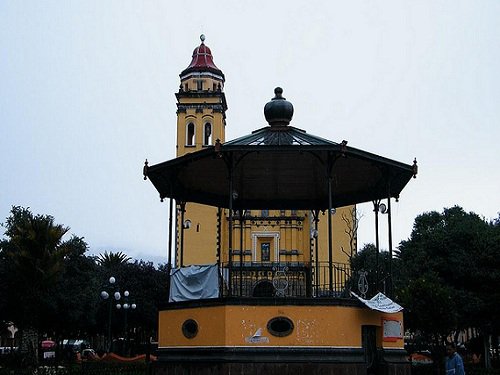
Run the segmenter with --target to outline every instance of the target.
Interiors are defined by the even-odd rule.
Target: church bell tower
[[[222,71],[215,65],[210,48],[205,45],[205,35],[200,35],[201,44],[194,49],[191,62],[188,67],[181,72],[179,91],[175,94],[177,99],[177,132],[176,153],[177,157],[196,151],[215,144],[218,139],[223,144],[225,140],[226,112],[227,106],[224,90],[225,77]],[[213,250],[217,247],[217,223],[219,219],[217,213],[217,208],[194,203],[177,202],[177,241],[175,262],[177,267],[195,264],[213,264],[217,261]]]
[[[214,145],[217,138],[223,143],[225,139],[226,114],[227,106],[224,90],[225,77],[221,70],[214,64],[211,50],[204,44],[205,36],[201,35],[201,44],[194,49],[191,62],[188,67],[181,72],[179,90],[176,94],[177,102],[177,141],[176,145],[178,157],[190,152],[197,151],[209,145]]]

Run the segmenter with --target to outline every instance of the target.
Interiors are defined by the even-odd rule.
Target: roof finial
[[[200,39],[202,43],[203,45],[205,40],[205,35],[203,34],[200,35]]]
[[[281,128],[289,124],[292,118],[294,110],[292,103],[289,102],[282,96],[283,90],[281,87],[276,87],[274,91],[275,97],[271,99],[271,101],[266,104],[264,108],[264,114],[266,119],[271,127]]]

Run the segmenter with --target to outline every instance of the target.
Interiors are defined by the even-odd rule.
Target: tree
[[[68,253],[64,259],[64,268],[61,276],[53,289],[50,303],[51,309],[47,320],[46,332],[54,332],[61,338],[79,337],[93,333],[97,331],[96,313],[99,306],[100,281],[98,273],[98,267],[94,257],[84,256],[88,249],[87,243],[81,238],[74,236],[67,242]]]
[[[117,269],[122,265],[129,262],[132,259],[122,252],[109,252],[105,251],[104,253],[99,255],[97,259],[97,263],[104,268],[110,270]]]
[[[104,341],[96,336],[108,330],[109,303],[103,303],[99,294],[111,275],[117,278],[116,288],[122,293],[128,289],[130,293],[130,303],[137,303],[137,309],[128,312],[128,337],[137,343],[148,341],[150,337],[156,337],[158,306],[167,301],[168,269],[166,265],[155,268],[151,262],[135,261],[122,252],[106,252],[98,257],[86,256],[88,246],[84,239],[74,235],[65,241],[69,228],[55,223],[53,217],[48,215],[35,215],[27,208],[13,207],[10,215],[2,225],[5,230],[5,239],[0,240],[0,272],[2,279],[0,286],[0,323],[13,322],[21,331],[21,349],[25,352],[23,365],[35,365],[39,335],[45,334],[55,339],[72,338],[96,338],[96,343]],[[126,326],[124,310],[113,309],[113,331],[122,334]]]
[[[31,364],[36,364],[38,340],[38,329],[44,325],[43,317],[49,305],[48,303],[54,286],[60,277],[64,264],[64,258],[68,253],[68,246],[62,239],[69,229],[59,224],[55,224],[52,216],[44,215],[33,215],[29,209],[15,206],[4,224],[6,240],[2,240],[0,247],[2,256],[5,261],[5,282],[9,291],[6,296],[7,300],[7,309],[6,314],[21,330],[21,336],[20,351],[32,354],[29,356]]]
[[[372,296],[376,294],[379,291],[386,293],[386,283],[389,276],[388,272],[389,268],[389,253],[386,251],[380,251],[378,265],[379,263],[378,276],[379,284],[377,287],[377,273],[376,264],[377,250],[375,244],[369,243],[363,246],[351,259],[351,268],[353,272],[354,282],[356,286],[357,284],[360,272],[366,272],[366,280],[368,284],[368,294]]]
[[[344,249],[341,245],[341,251],[347,256],[350,261],[357,251],[357,234],[359,223],[363,216],[357,209],[356,205],[354,205],[345,213],[342,209],[341,219],[345,224],[344,232],[347,236],[349,240],[349,245],[348,249]]]
[[[396,260],[397,297],[405,308],[405,327],[438,340],[466,328],[475,327],[486,333],[498,329],[498,322],[500,317],[498,304],[493,301],[499,301],[499,293],[496,287],[500,281],[500,266],[499,231],[497,222],[488,222],[474,213],[467,213],[459,206],[444,209],[442,213],[434,211],[419,215],[415,220],[410,239],[401,242]]]

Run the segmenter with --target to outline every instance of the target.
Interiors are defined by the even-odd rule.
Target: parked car
[[[17,351],[17,347],[0,347],[0,355],[7,355],[16,351]]]

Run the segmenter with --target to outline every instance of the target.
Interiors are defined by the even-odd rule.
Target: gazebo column
[[[185,208],[186,202],[180,202],[181,220],[180,226],[181,230],[180,243],[180,267],[183,267],[184,263],[184,232],[185,228],[184,228]]]
[[[244,224],[244,212],[241,208],[239,211],[240,221],[240,258],[239,283],[240,281],[239,290],[239,296],[242,297],[243,295],[243,246]]]
[[[179,255],[180,251],[179,247],[179,243],[177,239],[179,238],[179,231],[178,233],[179,227],[179,223],[178,206],[179,204],[177,200],[175,200],[174,209],[175,209],[174,226],[174,236],[175,240],[174,247],[174,268],[177,268],[179,265]]]
[[[169,198],[169,220],[168,243],[168,254],[167,259],[168,257],[167,270],[167,300],[169,300],[170,293],[171,275],[170,276],[172,265],[172,253],[173,231],[173,207],[174,205],[173,198]]]
[[[221,265],[221,257],[222,225],[222,208],[218,206],[217,215],[217,247],[216,251],[217,263],[219,273],[219,297],[222,297],[222,294],[224,282],[223,273],[220,271],[224,269]]]
[[[375,271],[376,277],[375,288],[378,293],[379,289],[379,256],[380,252],[379,241],[379,220],[378,216],[379,212],[380,200],[374,200],[373,203],[374,207],[375,219],[375,235],[376,245],[375,243],[376,249],[376,260]]]
[[[315,250],[314,256],[315,260],[315,294],[317,298],[319,296],[320,274],[319,253],[318,228],[319,214],[319,210],[313,210],[314,231],[313,238]]]
[[[233,174],[232,161],[229,166],[229,204],[228,227],[229,232],[228,235],[228,263],[229,261],[228,268],[228,277],[229,281],[228,286],[228,292],[229,296],[232,296],[232,270],[233,264],[232,266],[233,256],[233,192]]]
[[[387,201],[388,205],[387,207],[388,219],[388,234],[389,256],[389,277],[388,294],[392,299],[393,295],[393,276],[392,271],[393,273],[392,266],[393,249],[392,242],[392,221],[391,214],[392,216],[391,204],[390,189],[389,189]]]
[[[330,296],[333,295],[333,241],[332,218],[332,210],[333,206],[332,199],[332,179],[330,176],[328,179],[328,203],[329,207],[328,212],[328,247],[329,269],[329,292]]]
[[[168,249],[168,266],[171,267],[172,259],[172,253],[173,233],[173,207],[174,205],[173,198],[169,198],[169,228]]]

